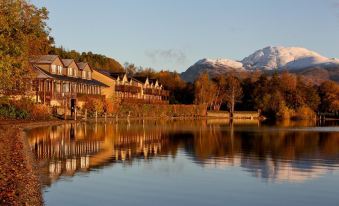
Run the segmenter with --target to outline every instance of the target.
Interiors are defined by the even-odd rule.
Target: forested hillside
[[[91,52],[83,52],[81,53],[74,50],[67,51],[62,47],[52,47],[49,53],[52,54],[56,54],[65,59],[73,59],[76,61],[89,63],[93,68],[99,69],[103,69],[109,71],[115,72],[119,72],[124,71],[123,67],[119,62],[114,59],[100,54],[96,54]]]

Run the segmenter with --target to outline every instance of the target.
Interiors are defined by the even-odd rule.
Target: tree
[[[226,80],[225,91],[225,95],[224,97],[229,109],[230,109],[230,115],[233,117],[234,112],[235,104],[241,100],[242,94],[242,89],[240,80],[236,77],[232,75],[228,75],[225,80]]]
[[[258,81],[255,82],[253,86],[254,87],[253,96],[252,98],[254,99],[255,107],[258,109],[263,110],[265,106],[263,101],[262,101],[264,97],[268,92],[269,94],[269,80],[267,76],[267,75],[264,74],[259,77]]]
[[[219,76],[213,79],[216,87],[216,91],[214,95],[213,94],[212,106],[213,110],[220,110],[221,105],[223,104],[226,98],[226,80],[224,76]]]
[[[204,105],[208,108],[211,107],[211,106],[213,102],[213,98],[216,91],[216,86],[211,80],[210,82],[209,76],[207,73],[203,73],[199,75],[194,84],[195,90],[195,103],[199,105]]]
[[[255,91],[254,80],[253,78],[247,78],[242,81],[242,86],[243,94],[240,107],[241,109],[249,111],[256,110],[255,104],[254,91]],[[238,107],[239,109],[239,106]]]
[[[74,50],[67,51],[62,47],[52,47],[49,53],[58,55],[62,58],[69,59],[73,59],[78,62],[86,62],[90,64],[93,68],[105,70],[112,72],[124,72],[124,68],[123,67],[119,62],[112,58],[104,56],[105,55],[96,54],[92,52],[84,52],[80,53]]]
[[[33,73],[29,63],[29,57],[32,55],[47,54],[50,48],[51,40],[53,39],[49,39],[49,29],[46,24],[46,20],[48,19],[48,13],[45,7],[40,9],[24,0],[1,0],[0,3],[0,78],[0,91],[6,94],[10,94],[14,92],[19,93],[25,93],[25,80],[32,77]]]
[[[131,64],[127,62],[123,65],[125,66],[125,72],[129,75],[133,75],[131,76],[135,75],[138,69],[134,64]]]
[[[339,111],[339,85],[336,83],[332,81],[326,81],[320,85],[319,92],[321,99],[321,111],[326,112],[334,112]]]
[[[317,89],[318,91],[318,87],[312,83],[307,81],[303,78],[299,76],[297,78],[297,95],[300,96],[303,102],[303,105],[308,107],[312,110],[316,112],[321,102]]]
[[[194,100],[194,92],[192,84],[189,84],[184,81],[177,72],[174,71],[174,72],[162,70],[159,72],[155,72],[154,70],[153,77],[157,79],[158,79],[159,83],[164,86],[165,89],[170,91],[170,103],[175,104],[181,103],[184,104],[192,104]]]

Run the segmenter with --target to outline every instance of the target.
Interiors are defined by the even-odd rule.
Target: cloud
[[[187,58],[184,52],[180,50],[170,49],[162,50],[164,49],[157,49],[155,50],[150,50],[145,52],[145,55],[149,58],[150,58],[153,63],[163,63],[165,60],[167,63],[171,63],[177,65],[182,65],[186,63],[187,62]]]

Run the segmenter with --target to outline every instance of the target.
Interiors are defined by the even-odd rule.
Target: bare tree
[[[240,80],[236,77],[231,75],[228,75],[225,79],[226,83],[225,84],[225,91],[224,99],[227,104],[227,105],[230,110],[230,114],[232,118],[234,113],[235,104],[241,100],[242,94],[243,94]]]
[[[215,110],[219,111],[221,106],[225,99],[226,91],[225,92],[226,86],[226,80],[224,76],[219,76],[213,79],[214,83],[215,81],[216,90],[214,94],[213,100],[212,103],[212,109]]]
[[[216,92],[216,85],[209,79],[209,75],[207,73],[203,73],[197,78],[194,84],[195,88],[195,103],[198,104],[202,105],[206,105],[206,107],[211,107],[213,102],[214,97]]]

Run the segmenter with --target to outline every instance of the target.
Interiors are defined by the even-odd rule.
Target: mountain
[[[280,69],[285,69],[289,70],[302,69],[312,67],[321,66],[328,67],[339,66],[339,60],[335,59],[331,59],[323,56],[313,51],[308,50],[304,48],[296,47],[267,47],[257,51],[251,55],[243,59],[242,62],[245,68],[250,70],[255,69],[267,70]]]
[[[208,75],[215,76],[223,74],[230,72],[237,72],[246,71],[243,66],[244,65],[240,62],[226,59],[219,59],[215,60],[209,59],[203,59],[198,61],[184,72],[180,75],[185,81],[192,82],[193,82],[201,73],[206,72],[210,74]]]
[[[298,47],[267,47],[257,51],[240,61],[235,61],[227,59],[216,59],[218,60],[204,59],[200,60],[190,67],[184,72],[182,74],[182,78],[187,81],[193,82],[198,75],[203,72],[208,72],[211,76],[215,76],[231,72],[250,72],[255,70],[264,71],[271,71],[275,70],[282,71],[288,70],[289,72],[298,73],[306,76],[310,78],[320,78],[321,80],[328,79],[339,81],[339,59],[329,58],[323,56],[313,51]]]

